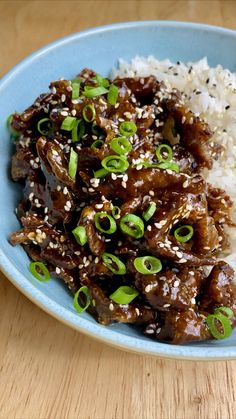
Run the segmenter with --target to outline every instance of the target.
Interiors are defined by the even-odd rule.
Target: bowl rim
[[[57,303],[41,291],[35,288],[28,280],[14,265],[0,246],[0,269],[13,284],[17,288],[34,303],[53,317],[76,330],[81,332],[88,336],[117,348],[145,355],[150,355],[165,358],[170,358],[186,360],[229,360],[236,359],[236,346],[232,345],[225,347],[201,347],[193,343],[187,346],[183,345],[172,345],[149,340],[143,340],[138,337],[129,336],[97,323],[92,323],[80,316]],[[55,48],[63,46],[76,40],[85,38],[90,36],[109,31],[157,26],[165,28],[187,29],[201,31],[211,32],[236,37],[236,31],[230,29],[198,23],[174,21],[167,21],[149,20],[147,21],[134,21],[105,25],[91,28],[65,36],[44,46],[26,57],[12,68],[8,73],[4,75],[0,82],[0,91],[20,72],[32,62]]]

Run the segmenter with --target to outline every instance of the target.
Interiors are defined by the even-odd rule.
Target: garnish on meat
[[[170,90],[153,76],[108,80],[86,68],[74,80],[61,80],[50,83],[51,93],[40,95],[32,105],[22,113],[14,113],[9,124],[15,139],[16,151],[12,159],[11,172],[12,180],[22,182],[23,196],[16,211],[22,228],[12,234],[10,240],[13,245],[21,244],[33,261],[45,263],[44,276],[48,278],[47,271],[64,281],[75,296],[74,306],[79,313],[86,309],[99,322],[105,325],[115,322],[129,323],[138,326],[148,337],[175,344],[229,336],[236,323],[236,293],[231,266],[217,258],[230,246],[225,226],[234,226],[230,216],[232,201],[225,191],[208,184],[200,173],[203,168],[210,169],[221,148],[211,144],[212,133],[209,126],[187,108],[181,95],[176,89]],[[34,273],[40,264],[32,265]]]

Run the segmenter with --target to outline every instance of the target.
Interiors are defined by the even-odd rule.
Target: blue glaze
[[[213,341],[181,346],[174,346],[152,341],[138,333],[135,329],[127,325],[117,324],[107,327],[98,324],[86,313],[79,316],[74,311],[70,294],[61,282],[57,280],[53,280],[45,284],[38,282],[28,271],[28,258],[21,247],[13,248],[8,241],[9,234],[19,227],[14,213],[14,209],[20,196],[20,188],[9,180],[8,174],[11,151],[11,145],[5,123],[7,116],[14,111],[22,111],[42,92],[47,90],[50,81],[61,77],[72,78],[84,67],[89,67],[106,76],[117,63],[118,58],[129,60],[137,54],[145,56],[152,54],[160,59],[168,58],[173,61],[182,60],[182,61],[195,60],[207,56],[211,66],[221,64],[232,71],[236,71],[236,32],[226,29],[198,24],[175,22],[144,21],[118,24],[92,29],[63,38],[41,49],[20,63],[0,81],[0,113],[1,117],[0,132],[0,241],[0,267],[14,285],[39,306],[52,315],[70,326],[80,331],[117,347],[142,353],[171,358],[194,359],[208,360],[213,359],[236,359],[236,331],[231,338],[221,342]]]

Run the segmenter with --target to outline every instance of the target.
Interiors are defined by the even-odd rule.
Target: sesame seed
[[[71,112],[72,116],[76,116],[76,110],[74,108]]]
[[[68,194],[68,190],[67,187],[64,187],[63,192],[64,195]]]
[[[111,176],[112,179],[115,180],[117,179],[117,175],[114,173],[112,173]]]
[[[182,258],[183,254],[182,252],[177,251],[176,254],[176,255],[180,260]]]
[[[112,311],[114,310],[114,306],[111,302],[109,305],[109,310]]]
[[[136,306],[135,310],[138,316],[140,315],[140,311]]]
[[[56,270],[55,270],[57,274],[60,274],[61,273],[61,269],[58,267],[56,267]]]
[[[72,207],[70,206],[72,206],[70,201],[67,201],[66,204],[67,207],[70,208]]]
[[[176,280],[173,285],[174,287],[178,287],[180,282],[179,280]]]
[[[68,112],[66,111],[61,111],[61,115],[66,117],[67,115],[68,117]]]
[[[124,188],[128,187],[127,186],[126,182],[122,181],[121,184],[123,187]]]
[[[162,307],[166,308],[170,307],[170,304],[164,304],[164,306]]]
[[[148,328],[150,329],[146,329],[145,332],[147,334],[154,334],[154,329],[152,328]]]
[[[187,259],[183,258],[178,261],[180,263],[186,263],[187,261]]]
[[[149,193],[150,196],[154,196],[155,195],[154,191],[150,190]]]
[[[65,102],[66,100],[66,96],[67,95],[63,94],[61,96],[61,102]]]
[[[79,269],[82,269],[84,265],[83,264],[79,264],[81,265],[78,265]]]
[[[123,177],[123,181],[126,182],[128,181],[128,175],[126,173]]]
[[[99,258],[97,256],[94,261],[96,265],[99,261]]]
[[[148,225],[147,228],[148,231],[151,231],[152,230],[152,226],[150,225]]]
[[[147,285],[145,288],[145,292],[148,293],[151,291],[152,287],[151,285]]]
[[[56,191],[61,191],[61,186],[59,184],[56,189],[58,190]]]
[[[161,330],[160,326],[156,331],[156,334],[159,334]]]
[[[191,298],[191,303],[194,304],[196,304],[196,301],[194,297]]]

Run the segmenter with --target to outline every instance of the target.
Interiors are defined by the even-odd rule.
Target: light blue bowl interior
[[[50,81],[63,77],[71,79],[84,67],[89,67],[104,75],[108,75],[112,67],[117,65],[117,61],[120,57],[129,60],[136,55],[147,56],[151,54],[160,59],[168,58],[174,61],[182,61],[197,60],[207,55],[211,67],[220,64],[232,71],[236,71],[236,32],[202,25],[187,24],[174,22],[154,22],[137,22],[107,26],[87,31],[64,38],[40,50],[15,67],[0,83],[0,168],[0,262],[3,270],[14,284],[39,305],[55,316],[73,327],[120,347],[150,354],[179,358],[220,359],[236,358],[236,331],[231,338],[221,342],[216,341],[191,344],[184,346],[173,346],[152,341],[139,334],[135,329],[126,325],[117,324],[107,327],[100,326],[86,313],[79,317],[73,310],[71,296],[64,285],[57,280],[53,280],[46,284],[42,284],[29,274],[28,267],[29,259],[21,247],[12,247],[8,241],[9,235],[19,227],[14,210],[21,194],[21,188],[10,181],[8,175],[10,158],[12,147],[6,127],[5,121],[8,115],[14,111],[22,111],[42,92],[47,91]]]

